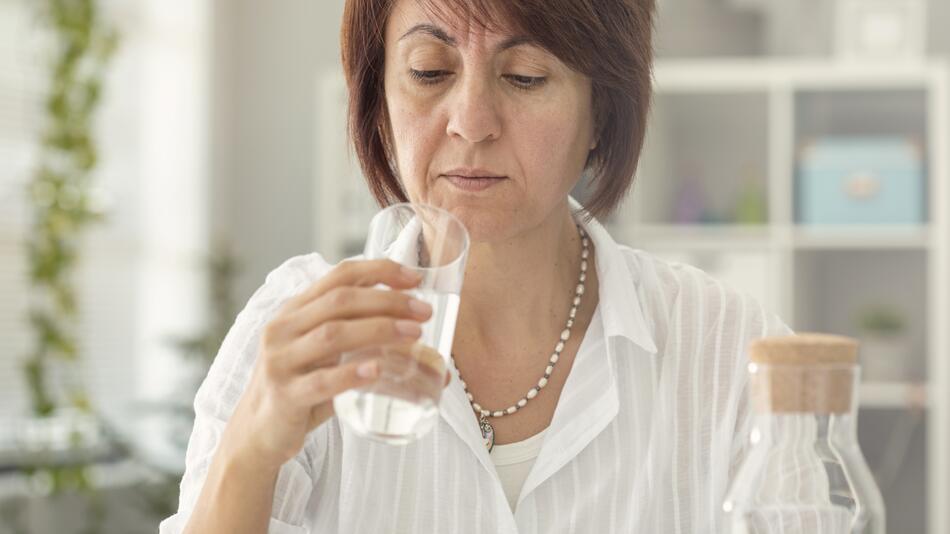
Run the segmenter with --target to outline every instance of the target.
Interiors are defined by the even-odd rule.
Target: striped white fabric
[[[749,340],[765,335],[790,333],[789,328],[755,301],[690,266],[664,262],[644,252],[616,244],[596,219],[584,224],[594,243],[600,295],[595,317],[584,338],[536,460],[522,488],[514,513],[510,508],[492,460],[482,444],[476,420],[456,375],[442,397],[439,422],[428,436],[408,446],[394,447],[357,438],[334,418],[312,432],[298,457],[284,465],[277,483],[270,532],[286,534],[321,533],[594,533],[633,532],[669,534],[715,532],[726,488],[745,452],[748,435],[746,349]],[[178,513],[162,522],[160,534],[180,533],[197,497],[223,429],[246,384],[257,352],[261,329],[283,301],[302,290],[332,267],[317,253],[292,258],[271,273],[238,317],[195,399],[197,421],[188,449]]]

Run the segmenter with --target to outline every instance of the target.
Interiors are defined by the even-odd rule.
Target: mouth
[[[457,188],[466,191],[482,191],[500,183],[508,178],[482,169],[454,169],[440,176],[445,178]]]
[[[456,188],[467,191],[482,191],[500,183],[507,179],[504,177],[475,177],[452,175],[444,175]]]

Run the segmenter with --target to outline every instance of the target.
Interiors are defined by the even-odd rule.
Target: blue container
[[[818,139],[804,148],[799,162],[798,185],[798,219],[801,224],[919,224],[925,221],[925,190],[923,160],[920,148],[911,140],[898,137],[829,137]]]

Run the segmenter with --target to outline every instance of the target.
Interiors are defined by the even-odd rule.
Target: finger
[[[421,276],[417,271],[404,267],[398,263],[387,259],[377,260],[357,260],[343,261],[324,276],[315,282],[300,294],[287,300],[282,309],[287,312],[298,309],[336,287],[345,286],[354,286],[369,287],[379,284],[383,284],[395,289],[407,289],[416,287],[421,280]]]
[[[391,290],[383,290],[350,286],[335,287],[325,294],[311,301],[293,312],[288,324],[289,334],[296,336],[315,328],[322,323],[332,320],[355,319],[376,316],[385,316],[423,321],[428,320],[432,314],[432,307],[428,303],[416,299],[404,292]]]
[[[321,368],[297,377],[288,386],[291,397],[299,405],[312,407],[330,401],[335,396],[350,389],[369,386],[377,380],[379,375],[379,361],[374,359],[351,362],[337,366]]]
[[[325,322],[296,339],[291,345],[287,353],[280,357],[284,358],[282,365],[292,371],[309,370],[315,367],[324,366],[337,359],[340,353],[373,346],[413,342],[421,336],[421,325],[418,321],[380,317],[373,317],[361,319],[333,321]]]

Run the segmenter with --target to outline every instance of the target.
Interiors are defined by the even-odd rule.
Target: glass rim
[[[464,259],[470,247],[470,235],[467,227],[453,214],[447,210],[430,204],[411,202],[397,202],[384,207],[377,215],[377,216],[387,210],[407,208],[412,210],[416,213],[416,208],[420,208],[432,210],[446,216],[463,230],[463,235],[464,239],[462,249],[463,252],[459,254],[450,262],[435,267],[411,266],[406,266],[411,269],[423,271],[434,271],[451,268]]]

